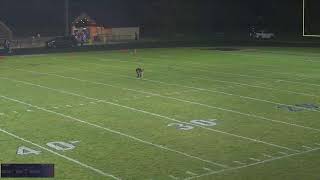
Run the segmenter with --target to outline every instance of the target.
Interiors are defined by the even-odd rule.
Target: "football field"
[[[50,54],[0,57],[0,163],[55,163],[55,179],[61,180],[68,179],[82,180],[119,179],[173,180],[184,179],[246,180],[281,179],[295,180],[320,178],[320,48],[267,48],[261,47],[239,48],[193,48],[138,49],[136,54],[131,50]],[[144,69],[144,77],[137,80],[135,70],[138,66]]]

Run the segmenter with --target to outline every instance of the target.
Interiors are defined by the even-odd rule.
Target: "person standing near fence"
[[[5,40],[3,44],[4,48],[6,53],[11,53],[10,50],[11,52],[10,48],[10,44],[9,40]]]

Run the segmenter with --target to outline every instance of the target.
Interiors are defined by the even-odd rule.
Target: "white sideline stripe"
[[[255,139],[230,133],[223,131],[209,128],[191,123],[185,122],[172,118],[158,114],[142,110],[123,105],[118,104],[110,102],[105,100],[101,100],[94,98],[89,97],[80,95],[78,94],[62,90],[51,88],[44,86],[31,83],[28,82],[15,80],[7,78],[0,77],[0,78],[5,79],[12,81],[21,83],[46,89],[54,91],[65,94],[67,94],[84,98],[97,101],[116,106],[128,109],[134,111],[143,113],[169,120],[176,122],[183,123],[181,124],[186,124],[199,127],[207,130],[235,137],[243,139],[252,141],[258,143],[260,143],[275,147],[292,151],[296,152],[300,152],[297,150],[293,149],[283,146],[278,145],[260,140]]]
[[[256,115],[252,114],[244,113],[237,111],[232,110],[204,104],[176,98],[165,96],[158,94],[141,91],[136,90],[132,89],[124,88],[119,87],[103,83],[88,81],[89,80],[84,80],[71,77],[62,76],[53,74],[36,72],[34,71],[21,70],[19,71],[31,72],[29,73],[45,74],[55,76],[63,78],[72,79],[83,82],[88,82],[94,84],[98,84],[107,86],[111,86],[116,88],[120,88],[124,90],[127,90],[136,92],[141,93],[148,94],[169,99],[171,99],[182,102],[194,104],[198,105],[203,106],[214,109],[218,109],[223,111],[232,112],[230,113],[240,114],[245,116],[252,117],[264,120],[287,125],[311,130],[320,132],[320,129],[318,129],[301,125],[286,122],[272,119],[261,116]],[[180,86],[180,85],[162,82],[153,80],[143,79],[145,81],[149,81],[162,84],[172,85],[176,86]],[[205,89],[191,87],[187,86],[181,86],[184,87],[198,90],[202,91]],[[13,79],[9,79],[7,80],[11,80]]]
[[[227,172],[241,169],[254,166],[271,162],[282,159],[286,158],[291,157],[302,155],[313,152],[319,151],[320,149],[320,148],[315,149],[309,150],[307,151],[299,152],[287,155],[286,156],[276,157],[275,158],[262,161],[246,165],[238,167],[231,168],[225,169],[218,171],[208,173],[193,177],[187,178],[184,180],[189,180],[206,176],[217,174],[225,172]]]
[[[273,158],[274,157],[268,154],[261,154],[264,156],[269,158]]]
[[[319,95],[312,94],[300,92],[291,91],[279,89],[269,87],[265,87],[261,86],[248,84],[244,83],[234,82],[232,81],[218,80],[211,79],[199,77],[192,77],[190,78],[196,79],[200,79],[209,81],[214,82],[218,82],[229,83],[238,85],[251,87],[263,89],[272,90],[282,92],[290,93],[300,95],[302,95],[314,97],[320,97]]]
[[[260,162],[262,160],[254,158],[249,158],[250,160]]]
[[[101,175],[106,176],[111,178],[120,180],[121,179],[111,174],[107,173],[88,165],[81,162],[72,158],[66,156],[58,153],[54,151],[42,146],[25,139],[16,135],[5,130],[0,128],[0,132],[4,133],[17,139],[30,144],[44,150],[49,152],[60,157],[69,161],[77,164],[81,166],[91,170]]]
[[[137,138],[133,136],[128,135],[124,133],[117,131],[101,126],[95,124],[70,116],[60,113],[50,110],[48,110],[44,108],[21,101],[11,98],[1,95],[0,96],[0,97],[11,101],[29,106],[46,112],[58,115],[59,116],[77,121],[81,123],[89,125],[93,127],[105,130],[115,134],[117,134],[142,143],[145,144],[147,144],[157,148],[172,152],[191,158],[195,159],[211,164],[225,168],[229,167],[227,166],[222,164],[216,163],[212,161],[207,160],[182,152],[160,145],[156,144]]]
[[[164,93],[164,94],[168,95],[172,95],[185,93],[190,92],[197,92],[200,90],[190,89],[188,90],[179,91]],[[145,92],[148,93],[150,92]]]
[[[246,165],[247,164],[239,161],[232,161],[235,163],[242,165]]]

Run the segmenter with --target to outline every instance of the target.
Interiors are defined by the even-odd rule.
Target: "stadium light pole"
[[[68,36],[69,34],[70,29],[69,24],[69,0],[65,0],[65,36]]]
[[[303,17],[302,21],[303,25],[302,29],[303,27],[303,32],[302,36],[305,37],[315,37],[320,38],[320,35],[314,34],[306,34],[306,16],[307,18],[306,13],[306,0],[302,0],[303,5],[302,6],[302,12],[303,14],[302,19]]]
[[[305,36],[305,0],[302,1],[303,5],[303,36]]]

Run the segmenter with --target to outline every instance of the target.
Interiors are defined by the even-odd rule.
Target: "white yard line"
[[[278,160],[285,159],[285,158],[297,156],[307,154],[313,152],[319,151],[320,149],[320,148],[316,148],[318,149],[314,149],[306,151],[296,153],[287,155],[285,156],[277,157],[270,159],[254,163],[237,167],[225,169],[223,170],[212,172],[193,177],[187,178],[184,180],[189,180],[197,178],[199,178],[212,175],[221,173],[228,172],[245,168],[250,167],[256,166],[258,165],[267,163],[272,162]]]
[[[273,90],[290,93],[300,95],[310,96],[315,97],[320,97],[319,95],[312,94],[308,93],[298,92],[286,90],[271,88],[263,87],[265,89]],[[263,88],[261,87],[263,86],[249,85],[250,84],[239,83],[227,81],[219,81],[222,82],[227,82],[240,85],[244,85],[250,87]],[[109,66],[122,68],[121,66],[109,65],[100,64],[89,62],[85,62],[88,64],[92,64],[96,65],[109,67]],[[90,71],[78,68],[62,67],[66,69],[71,69],[83,71],[91,72],[93,71]],[[132,76],[118,75],[121,77],[133,79],[136,79],[131,77]],[[111,73],[106,73],[96,72],[95,73],[99,74],[103,74],[114,75]],[[283,81],[287,82],[291,82],[286,80],[284,80],[274,79],[277,80],[279,82]],[[193,78],[204,79],[209,80],[208,78],[190,77]],[[296,82],[294,83],[299,83],[305,85],[305,83],[300,82]],[[316,85],[314,84],[308,84],[311,85]],[[291,81],[292,82],[294,82],[295,81]],[[254,77],[256,76],[251,76]],[[214,80],[217,81],[219,80]]]
[[[296,84],[307,85],[320,87],[320,84],[311,83],[299,82],[287,80],[278,79],[280,80],[277,81],[282,82],[292,83]]]
[[[208,80],[206,81],[216,82],[220,82],[234,84],[242,86],[246,86],[251,87],[263,89],[272,90],[276,91],[289,93],[294,94],[307,96],[316,97],[320,97],[320,95],[317,95],[308,93],[292,91],[284,90],[268,87],[261,86],[257,85],[253,85],[249,84],[236,82],[223,80],[216,80],[207,78],[197,77],[191,77],[191,78],[195,79]]]
[[[189,158],[198,160],[204,162],[214,165],[224,168],[227,168],[227,166],[222,164],[218,163],[198,157],[179,151],[169,148],[165,146],[152,143],[135,137],[118,131],[114,130],[86,121],[67,115],[50,110],[46,109],[45,108],[30,104],[16,99],[1,95],[0,96],[1,98],[15,102],[21,104],[38,109],[39,110],[45,111],[45,112],[53,114],[66,118],[71,119],[78,122],[97,128],[105,130],[111,133],[126,137],[130,139],[134,140],[141,143],[149,145],[155,147],[159,149],[165,150],[169,152],[173,152]]]
[[[175,68],[185,70],[191,69],[199,71],[208,72],[212,72],[220,74],[226,74],[236,76],[240,76],[253,78],[257,79],[273,79],[282,81],[290,83],[298,83],[306,85],[319,86],[320,86],[320,84],[306,83],[304,83],[296,81],[288,81],[283,79],[275,78],[268,78],[259,76],[255,76],[251,75],[243,74],[230,73],[219,71],[213,70],[209,70],[201,69],[192,67],[176,66],[175,64]],[[165,65],[150,63],[145,63],[143,64],[147,64],[159,66],[163,66]],[[96,59],[101,61],[103,59],[99,58],[100,59],[95,58]],[[125,61],[127,62],[134,63],[131,61]],[[90,64],[94,64],[96,63],[91,63],[90,61]],[[142,58],[145,59],[147,58]],[[99,64],[102,65],[104,64]],[[165,67],[167,67],[166,65]]]
[[[86,164],[81,162],[77,160],[56,152],[40,145],[16,135],[5,130],[0,128],[0,132],[1,132],[24,142],[28,143],[41,149],[51,153],[62,158],[78,165],[91,170],[97,173],[98,174],[108,177],[113,178],[111,179],[116,179],[120,180],[121,179],[109,173],[103,172],[103,171]]]
[[[184,62],[180,62],[179,65],[198,65],[202,65],[197,67],[196,68],[197,70],[210,70],[202,66],[205,65],[207,67],[212,67],[221,69],[222,68],[226,68],[223,66],[217,66],[209,64],[198,63],[189,61],[182,61]],[[275,74],[291,75],[299,77],[308,78],[313,78],[304,74],[297,74],[285,72],[280,72],[265,70],[260,70],[251,68],[248,70],[252,71],[261,72],[265,72]],[[156,58],[152,58],[138,57],[141,59],[149,59],[156,60],[160,60],[162,59]],[[163,65],[159,64],[152,63],[153,64],[151,65],[157,65],[161,66]],[[183,66],[179,66],[185,68],[190,68],[190,67]],[[151,64],[150,62],[146,64]],[[194,68],[196,67],[193,66],[192,68]],[[230,66],[229,69],[231,69]],[[185,62],[187,63],[182,63]],[[191,58],[190,60],[192,60]],[[252,65],[251,63],[250,65]]]
[[[248,75],[244,74],[240,74],[230,73],[219,71],[213,70],[215,71],[209,70],[204,70],[198,69],[198,71],[209,72],[213,72],[219,74],[225,74],[235,76],[239,76],[252,78],[257,79],[271,79],[285,82],[290,83],[300,84],[305,85],[316,86],[320,86],[320,84],[309,83],[296,81],[292,81],[276,78],[269,78],[258,76]],[[111,67],[109,66],[122,68],[124,67],[113,65],[107,65],[98,63],[90,62],[84,62],[87,64],[93,64],[99,66]],[[188,70],[187,69],[182,67],[177,67],[175,64],[175,68],[184,70]],[[153,65],[164,66],[160,64],[143,63]],[[139,62],[135,62],[122,60],[123,61],[137,64]],[[101,58],[92,58],[98,60],[103,61]],[[190,67],[189,69],[193,69],[193,70],[195,69]],[[104,61],[110,61],[108,60],[104,59],[106,60]],[[159,73],[161,74],[161,72],[156,72]],[[129,68],[124,68],[127,69]]]
[[[20,71],[30,72],[31,73],[45,74],[63,78],[76,80],[78,81],[85,82],[107,86],[116,88],[120,88],[124,90],[133,91],[139,93],[148,94],[161,97],[178,101],[197,105],[213,109],[217,109],[223,111],[229,112],[242,115],[249,117],[253,117],[254,118],[272,122],[277,123],[293,126],[306,129],[320,132],[320,129],[318,129],[301,125],[286,122],[260,116],[253,114],[245,113],[229,109],[217,107],[218,106],[213,106],[201,103],[172,97],[143,91],[125,88],[120,87],[112,85],[99,82],[95,82],[87,80],[80,79],[72,77],[63,76],[49,73],[42,73],[33,71],[21,70]],[[144,81],[148,81],[169,85],[178,86],[180,85],[158,81],[153,80],[143,79]],[[200,91],[205,91],[203,90],[205,89],[186,86],[181,86],[183,87],[191,89],[199,90]]]
[[[63,90],[56,89],[40,85],[27,82],[23,81],[13,80],[14,79],[0,77],[0,78],[5,79],[16,82],[25,84],[42,88],[61,93],[84,98],[101,102],[115,106],[116,106],[134,111],[139,112],[157,117],[158,117],[172,121],[199,127],[206,130],[223,134],[234,137],[251,141],[258,143],[260,143],[275,147],[292,151],[297,152],[298,152],[298,150],[292,149],[284,146],[278,145],[260,140],[247,137],[235,134],[230,133],[223,131],[209,128],[191,123],[185,122],[172,118],[162,115],[131,107],[111,102],[104,100],[94,98],[81,95]]]
[[[247,99],[255,101],[263,102],[276,105],[281,105],[285,106],[296,107],[293,105],[285,104],[283,103],[270,101],[268,100],[260,99],[252,97],[239,95],[234,94],[221,91],[213,90],[208,89],[204,88],[189,86],[187,86],[179,84],[171,84],[170,82],[170,85],[181,86],[179,87],[191,88],[200,91],[204,91],[216,93],[222,94],[224,95],[238,97],[243,99]],[[308,111],[319,112],[320,112],[320,111],[314,109],[310,109],[303,107],[298,107],[300,108]],[[147,78],[146,80],[148,80]],[[163,81],[162,83],[164,83]]]

